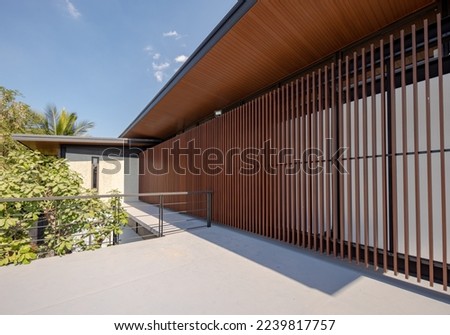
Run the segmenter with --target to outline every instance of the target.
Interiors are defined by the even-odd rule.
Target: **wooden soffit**
[[[120,136],[138,138],[168,138],[218,110],[235,103],[256,92],[261,90],[323,58],[425,7],[432,5],[436,1],[428,0],[300,0],[259,0],[248,5],[248,1],[240,1],[215,31],[207,38],[214,39],[214,35],[223,34],[213,43],[203,43],[180,70],[149,104],[132,124]],[[236,21],[237,8],[246,4],[248,8]]]

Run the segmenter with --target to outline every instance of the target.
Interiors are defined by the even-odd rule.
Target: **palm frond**
[[[50,104],[46,107],[45,112],[37,123],[38,123],[37,127],[41,129],[43,133],[51,135],[63,135],[70,136],[83,135],[87,133],[89,129],[94,128],[94,123],[89,121],[82,121],[78,122],[78,117],[76,113],[67,111],[64,107],[59,112],[56,105]]]

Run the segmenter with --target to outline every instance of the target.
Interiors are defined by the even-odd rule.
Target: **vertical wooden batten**
[[[146,171],[140,181],[141,192],[184,191],[209,190],[213,192],[213,220],[229,226],[367,266],[429,281],[430,285],[438,283],[448,290],[447,172],[445,159],[450,149],[446,143],[445,118],[448,114],[445,93],[446,76],[450,71],[450,58],[443,53],[450,38],[449,23],[438,14],[435,20],[423,20],[387,35],[388,39],[373,40],[312,69],[256,97],[242,102],[222,115],[211,119],[160,144],[142,154],[141,168],[169,166],[168,174],[160,175]],[[186,149],[192,141],[200,152],[213,148],[222,155],[223,165],[220,173],[211,174],[175,173],[172,168],[175,163],[186,168],[192,158],[197,167],[202,167],[204,163],[194,150],[181,157],[164,157],[177,141]],[[199,204],[187,209],[193,215],[205,216]],[[343,156],[335,155],[342,146],[349,149]]]

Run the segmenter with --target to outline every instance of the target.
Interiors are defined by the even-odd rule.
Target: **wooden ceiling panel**
[[[149,110],[122,135],[126,137],[149,137],[168,138],[194,122],[212,114],[214,110],[220,109],[234,103],[331,54],[356,41],[361,39],[418,10],[432,4],[434,0],[342,0],[338,1],[324,0],[259,0],[170,90],[164,92],[161,100]]]

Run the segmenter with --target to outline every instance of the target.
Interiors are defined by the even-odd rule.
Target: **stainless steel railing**
[[[175,231],[199,227],[198,222],[202,226],[210,227],[212,211],[212,192],[206,191],[197,192],[175,192],[124,194],[102,194],[71,196],[20,198],[0,198],[0,265],[26,263],[33,259],[93,249],[122,243],[120,231],[132,231],[136,234],[125,243],[152,237],[163,237],[166,232],[171,233]],[[198,225],[193,225],[194,220]]]

